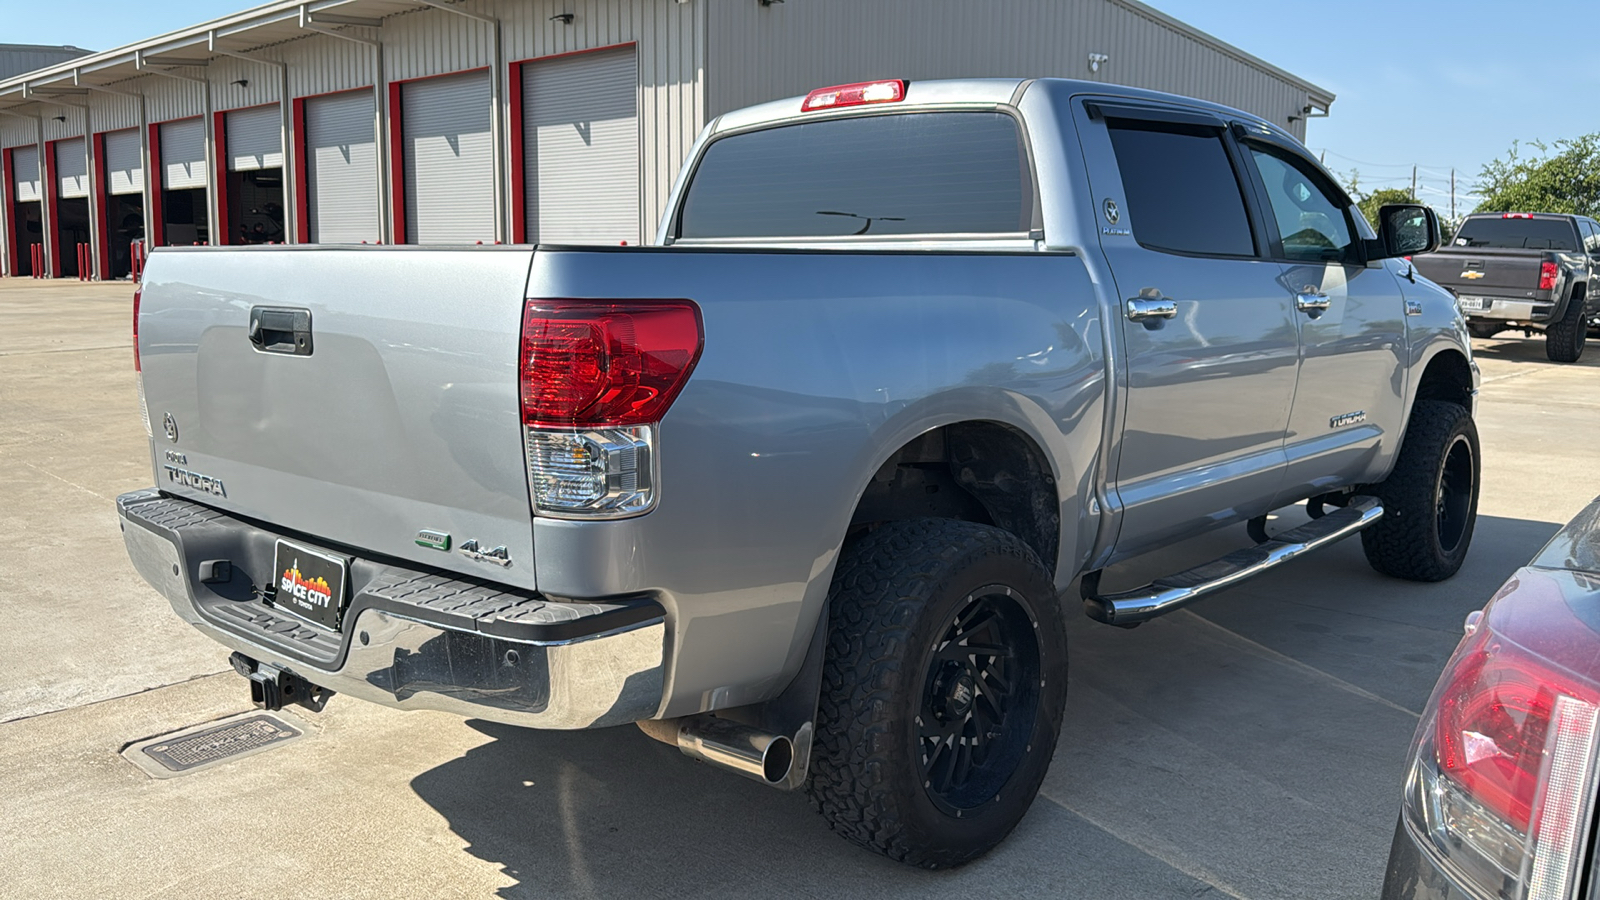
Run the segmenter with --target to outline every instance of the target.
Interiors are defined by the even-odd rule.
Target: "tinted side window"
[[[724,137],[709,145],[694,174],[683,204],[678,235],[683,238],[872,236],[910,234],[1017,234],[1031,230],[1032,194],[1024,150],[1016,123],[1009,115],[991,112],[897,114],[816,121]]]
[[[1303,163],[1273,151],[1251,146],[1250,155],[1261,176],[1274,219],[1277,225],[1284,257],[1292,260],[1317,261],[1341,261],[1347,258],[1353,241],[1348,219],[1340,203],[1331,196],[1319,178],[1313,175]]]
[[[1109,131],[1123,183],[1131,227],[1139,244],[1154,249],[1210,255],[1253,256],[1255,248],[1241,188],[1220,135],[1216,130],[1189,126],[1111,121]]]
[[[1580,220],[1582,235],[1586,250],[1591,254],[1600,254],[1600,225],[1591,220]]]

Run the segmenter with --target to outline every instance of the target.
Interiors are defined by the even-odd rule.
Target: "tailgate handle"
[[[300,356],[310,356],[313,351],[311,327],[311,315],[308,309],[257,306],[250,309],[249,339],[258,351]]]

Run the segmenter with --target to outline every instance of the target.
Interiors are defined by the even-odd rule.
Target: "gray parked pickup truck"
[[[1397,258],[1438,245],[1438,221],[1421,206],[1386,207],[1376,236],[1334,180],[1276,125],[1201,101],[1082,82],[1017,79],[847,85],[723,115],[694,146],[652,247],[277,247],[161,249],[151,255],[134,317],[156,487],[118,498],[131,559],[180,616],[228,647],[259,703],[322,705],[330,692],[539,728],[574,729],[631,723],[699,758],[784,789],[804,788],[833,829],[859,844],[920,867],[960,865],[999,843],[1031,805],[1061,731],[1068,658],[1058,598],[1076,583],[1089,616],[1130,627],[1357,531],[1375,568],[1403,579],[1440,580],[1456,572],[1472,539],[1481,463],[1473,416],[1478,375],[1455,300]],[[1259,545],[1129,591],[1102,591],[1100,571],[1118,561],[1234,523],[1246,523]],[[1312,519],[1269,536],[1267,513],[1303,501]]]
[[[1451,245],[1414,259],[1418,272],[1456,294],[1472,335],[1486,338],[1505,330],[1520,330],[1530,336],[1537,331],[1545,332],[1547,358],[1557,362],[1574,362],[1581,357],[1589,331],[1600,325],[1600,296],[1590,296],[1589,283],[1600,270],[1600,225],[1588,217],[1556,214],[1494,213],[1466,217]]]

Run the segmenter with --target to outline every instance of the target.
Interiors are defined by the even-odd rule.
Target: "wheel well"
[[[851,520],[850,533],[854,535],[890,521],[927,517],[956,519],[992,525],[1017,535],[1036,552],[1048,570],[1054,573],[1060,540],[1060,506],[1052,470],[1035,442],[1017,429],[996,422],[964,422],[938,428],[926,433],[897,450],[874,475],[863,494]]]
[[[1433,358],[1424,371],[1417,390],[1416,400],[1443,400],[1472,409],[1472,379],[1470,367],[1465,357],[1460,352],[1444,351]]]

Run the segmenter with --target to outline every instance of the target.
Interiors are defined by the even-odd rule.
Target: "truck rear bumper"
[[[1464,304],[1461,311],[1469,320],[1500,320],[1530,323],[1541,323],[1549,321],[1555,303],[1548,301],[1537,301],[1497,298],[1479,298],[1487,308],[1481,309],[1469,308]]]
[[[595,603],[557,603],[527,592],[510,591],[375,561],[353,559],[350,565],[350,605],[339,633],[303,620],[270,604],[271,546],[278,536],[256,525],[197,504],[145,490],[122,495],[117,502],[126,547],[137,571],[167,598],[176,614],[226,647],[327,689],[396,708],[437,710],[514,725],[548,729],[578,729],[623,724],[654,716],[662,703],[666,628],[660,604],[644,598]],[[229,559],[232,576],[216,584],[201,581],[202,562]]]

